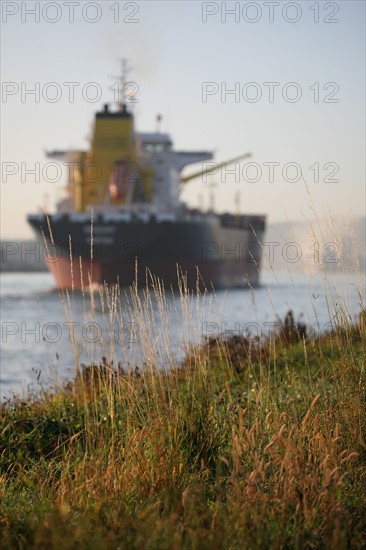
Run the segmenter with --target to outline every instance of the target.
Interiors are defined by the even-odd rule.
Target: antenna
[[[120,111],[125,108],[125,98],[124,93],[126,90],[126,85],[128,84],[127,77],[128,74],[133,68],[128,66],[128,62],[126,58],[121,58],[121,74],[117,76],[112,76],[112,78],[117,80],[118,83],[117,96]],[[112,85],[109,89],[112,89],[115,93],[115,91]]]
[[[240,212],[241,208],[241,194],[239,190],[238,192],[236,192],[234,197],[235,209],[236,221],[237,225],[240,225],[240,220],[241,216]]]
[[[217,183],[213,182],[210,182],[209,185],[209,211],[213,213],[214,213],[215,209],[215,195],[214,188],[217,187]]]
[[[156,117],[156,132],[159,133],[160,133],[161,129],[162,116],[161,114],[157,114]]]

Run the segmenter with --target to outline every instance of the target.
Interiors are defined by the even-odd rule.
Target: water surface
[[[91,306],[90,296],[77,293],[62,296],[55,289],[52,277],[47,273],[1,273],[1,397],[8,397],[14,393],[21,395],[27,391],[52,386],[73,376],[77,365],[101,360],[103,356],[130,367],[157,362],[165,367],[183,358],[189,344],[200,342],[207,334],[262,334],[276,328],[278,317],[283,318],[289,309],[293,310],[295,318],[322,331],[344,310],[353,322],[360,311],[358,291],[362,290],[362,277],[354,275],[292,274],[285,272],[276,275],[270,271],[263,271],[261,287],[254,289],[239,289],[209,293],[204,297],[181,300],[178,293],[166,292],[164,305],[152,296],[148,301],[143,291],[138,294],[139,304],[133,304],[128,291],[121,290],[116,309],[111,303],[112,297],[101,300],[98,291],[94,293],[94,301]]]

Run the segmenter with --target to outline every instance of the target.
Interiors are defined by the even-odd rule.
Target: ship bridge
[[[137,136],[140,146],[140,150],[145,151],[154,152],[167,151],[171,150],[172,146],[172,141],[169,134],[163,133],[149,133],[146,132],[142,133],[138,133]]]

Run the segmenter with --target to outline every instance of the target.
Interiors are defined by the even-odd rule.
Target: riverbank
[[[240,548],[361,548],[365,539],[366,479],[365,318],[352,327],[343,321],[330,333],[320,336],[310,334],[287,318],[278,334],[264,340],[235,336],[228,339],[212,338],[189,353],[182,367],[163,372],[149,365],[145,370],[117,371],[106,361],[102,366],[85,368],[69,383],[54,394],[44,394],[42,400],[31,399],[4,404],[1,413],[1,519],[4,548]]]

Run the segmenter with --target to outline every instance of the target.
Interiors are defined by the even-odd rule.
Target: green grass
[[[160,548],[362,548],[366,539],[366,468],[365,323],[361,321],[355,326],[338,327],[332,334],[301,339],[293,329],[267,341],[249,341],[245,339],[213,340],[189,354],[183,366],[162,372],[152,367],[138,374],[117,375],[109,365],[85,369],[70,383],[54,395],[46,394],[42,400],[15,401],[1,409],[1,523],[3,548]]]

